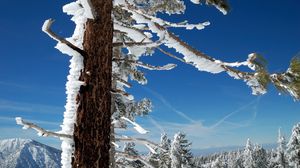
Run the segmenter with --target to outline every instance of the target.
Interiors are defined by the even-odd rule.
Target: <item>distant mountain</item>
[[[0,140],[0,168],[60,168],[61,151],[52,147],[45,145],[33,140],[27,139],[7,139],[5,140]]]
[[[207,156],[212,154],[226,152],[242,150],[246,147],[242,146],[226,146],[224,147],[216,147],[212,148],[196,149],[192,149],[192,151],[193,155],[197,157],[198,156]],[[262,147],[267,150],[276,149],[277,145],[278,144],[263,144]]]

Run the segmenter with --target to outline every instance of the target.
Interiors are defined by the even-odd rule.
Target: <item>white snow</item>
[[[113,142],[112,143],[116,148],[120,148],[120,145],[116,144],[118,143]]]
[[[49,24],[50,25],[51,25],[50,22],[52,22],[52,19],[47,19],[44,23],[42,27],[42,31],[46,33],[47,35],[48,33],[48,37],[49,36],[55,40],[57,40],[53,38],[52,35],[51,35],[47,32]]]
[[[80,55],[79,53],[71,48],[65,44],[60,42],[59,41],[55,47],[57,49],[62,53],[70,56],[79,55]]]
[[[158,153],[150,146],[150,145],[146,143],[145,146],[149,149],[151,153],[156,154]]]
[[[93,12],[93,10],[90,0],[80,0],[81,3],[84,9],[84,15],[85,17],[90,19],[94,19]]]
[[[78,80],[83,69],[83,58],[80,54],[69,47],[65,44],[59,42],[55,47],[65,54],[71,56],[70,62],[70,66],[69,74],[67,77],[66,90],[67,98],[65,108],[63,123],[61,126],[62,130],[58,133],[73,135],[75,120],[76,122],[76,113],[78,105],[76,99],[80,86],[84,84],[84,82]],[[92,8],[90,4],[89,0],[77,0],[79,1],[69,3],[63,7],[63,11],[69,15],[73,15],[71,20],[75,22],[76,26],[72,37],[66,39],[77,47],[82,49],[83,37],[85,29],[85,24],[88,18],[93,20]],[[73,139],[65,138],[61,138],[62,142],[61,146],[62,150],[61,158],[62,168],[70,168],[72,167],[71,163],[74,149],[74,144]]]
[[[159,29],[156,25],[155,25],[153,20],[146,19],[144,16],[139,13],[135,11],[129,11],[132,13],[132,17],[136,20],[136,22],[141,24],[146,23],[152,32],[157,34],[160,38],[164,37],[164,45],[165,45],[170,48],[174,48],[177,52],[183,55],[184,55],[184,60],[189,63],[193,63],[193,64],[197,69],[201,71],[205,71],[213,73],[219,73],[224,71],[224,68],[221,67],[222,64],[218,63],[197,55],[192,51],[187,48],[181,44],[168,33],[164,30]]]
[[[149,132],[150,131],[148,131],[143,128],[138,124],[137,123],[132,121],[129,119],[125,117],[122,117],[120,118],[126,121],[127,121],[133,125],[134,125],[134,129],[141,134],[145,134]]]
[[[193,3],[196,4],[200,4],[200,0],[189,0]]]
[[[30,127],[28,125],[24,124],[23,119],[20,117],[16,117],[15,119],[17,124],[20,125],[24,126],[21,128],[23,129],[27,129]]]
[[[23,125],[23,122],[21,117],[16,117],[15,119],[17,124],[19,125]]]
[[[36,167],[59,168],[60,166],[60,151],[51,147],[45,145],[33,140],[27,139],[22,139],[16,138],[14,139],[8,139],[0,140],[0,167],[3,168],[9,168],[22,167],[31,168]]]
[[[216,5],[214,5],[223,15],[227,15],[227,11],[223,8]]]

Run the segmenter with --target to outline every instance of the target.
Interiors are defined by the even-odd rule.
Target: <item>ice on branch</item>
[[[46,130],[33,123],[25,121],[20,117],[16,117],[15,119],[17,124],[23,126],[23,129],[31,129],[29,128],[36,130],[39,136],[50,136],[62,138],[72,138],[72,135],[62,134],[58,132],[54,132]]]
[[[165,45],[170,48],[174,48],[176,51],[184,56],[184,60],[189,63],[192,63],[197,69],[201,71],[205,71],[213,73],[219,73],[225,71],[225,70],[220,63],[216,63],[214,59],[201,55],[181,41],[174,35],[168,32],[165,28],[161,27],[159,23],[155,22],[149,18],[147,18],[144,14],[127,8],[131,13],[132,11],[132,16],[137,22],[138,23],[146,23],[151,31],[161,38],[163,35],[165,39],[164,45]]]
[[[129,119],[125,117],[122,117],[120,118],[132,124],[133,126],[134,124],[134,129],[141,134],[145,134],[149,132],[150,131],[148,131],[143,128],[138,124],[137,123],[132,121]]]
[[[143,64],[139,62],[137,62],[137,66],[139,66],[146,69],[151,70],[170,70],[176,67],[178,65],[174,64],[167,64],[163,66],[154,66],[147,64]]]

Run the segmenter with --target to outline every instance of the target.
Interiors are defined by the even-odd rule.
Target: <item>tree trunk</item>
[[[90,0],[93,10],[95,19],[87,21],[83,47],[86,54],[84,61],[84,70],[81,75],[80,80],[85,81],[86,85],[81,87],[78,97],[79,106],[77,112],[77,121],[75,125],[74,135],[75,149],[74,156],[72,164],[73,168],[108,168],[110,158],[109,154],[110,146],[111,114],[111,94],[112,54],[113,27],[111,15],[112,7],[112,0]]]

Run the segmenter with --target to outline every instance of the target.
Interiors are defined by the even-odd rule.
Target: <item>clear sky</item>
[[[241,81],[235,80],[224,74],[213,75],[208,73],[198,71],[190,65],[185,65],[158,52],[151,57],[142,58],[144,62],[160,65],[167,63],[177,63],[178,67],[170,71],[146,71],[149,83],[144,87],[134,83],[134,88],[129,90],[137,99],[148,97],[153,100],[154,108],[150,116],[139,120],[141,125],[150,131],[149,137],[158,140],[161,132],[167,132],[171,138],[176,131],[186,132],[195,149],[220,146],[243,145],[247,138],[251,138],[254,143],[276,143],[277,131],[280,126],[287,137],[290,135],[291,128],[295,123],[300,122],[300,104],[287,95],[280,95],[272,86],[267,94],[259,97],[251,95],[251,89]],[[15,124],[14,117],[19,116],[29,120],[37,122],[48,129],[59,130],[65,103],[65,86],[69,58],[53,48],[56,43],[41,31],[41,27],[45,19],[52,18],[56,19],[53,29],[60,35],[66,37],[70,36],[74,27],[68,16],[62,12],[61,6],[71,1],[55,1],[51,0],[37,1],[20,1],[2,0],[0,14],[0,44],[1,48],[0,75],[0,139],[17,137],[37,139],[42,142],[58,147],[60,142],[52,138],[48,139],[39,137],[33,131],[23,130]],[[214,57],[228,62],[239,61],[244,61],[250,52],[257,52],[263,55],[268,61],[268,67],[271,72],[285,71],[289,64],[290,59],[300,51],[300,1],[295,0],[277,1],[245,0],[241,1],[230,0],[231,10],[227,16],[223,15],[214,8],[203,5],[194,5],[186,0],[187,10],[185,15],[168,16],[164,15],[165,19],[178,22],[188,20],[192,23],[210,21],[211,25],[202,31],[178,29],[171,30],[194,47]]]

